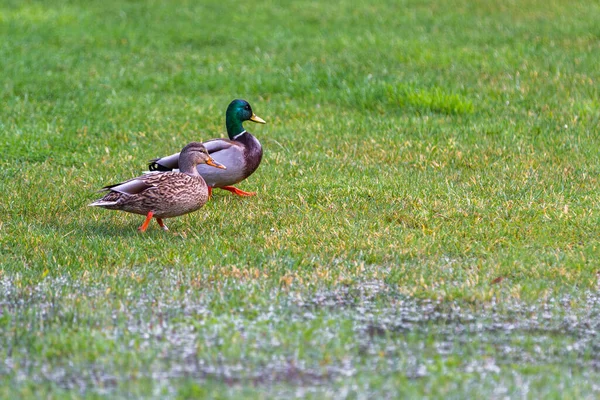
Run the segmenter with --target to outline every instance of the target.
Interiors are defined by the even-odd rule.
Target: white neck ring
[[[233,137],[233,140],[235,140],[247,132],[245,129],[243,132],[242,130],[242,132],[238,134]]]

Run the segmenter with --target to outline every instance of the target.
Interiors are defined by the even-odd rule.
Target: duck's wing
[[[150,160],[148,166],[150,171],[159,171],[163,172],[170,171],[177,169],[180,153],[176,153],[169,156]],[[236,148],[240,145],[233,141],[225,139],[214,139],[203,143],[211,156],[215,156],[216,153],[232,148],[232,147]]]
[[[224,165],[228,169],[218,169],[203,164],[197,166],[198,172],[202,175],[208,186],[215,187],[220,187],[238,182],[245,178],[244,174],[245,172],[244,145],[238,142],[225,139],[215,139],[204,143],[212,158],[219,163]]]
[[[124,182],[103,187],[100,191],[108,191],[131,195],[142,193],[142,192],[151,188],[156,187],[154,182],[158,176],[159,172],[154,172],[140,177],[134,178]]]
[[[226,139],[213,139],[203,143],[209,153],[212,157],[216,156],[218,153],[226,151],[233,148],[238,148],[241,146],[238,142]]]
[[[212,158],[218,162],[225,165],[228,168],[235,168],[240,165],[243,161],[244,145],[236,141],[224,139],[215,139],[203,143],[204,144]]]
[[[100,192],[108,192],[101,198],[89,204],[89,206],[97,206],[112,209],[120,209],[120,204],[123,199],[129,197],[127,196],[123,197],[123,195],[134,195],[142,193],[147,190],[156,187],[152,183],[153,179],[149,180],[145,179],[145,177],[137,177],[121,183],[106,186],[101,189]],[[152,176],[156,174],[162,174],[157,172],[150,172],[148,176]]]

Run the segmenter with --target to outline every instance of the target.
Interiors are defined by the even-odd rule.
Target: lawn
[[[595,398],[600,396],[600,22],[600,2],[566,0],[503,2],[489,0],[280,2],[107,1],[6,1],[0,7],[0,397],[81,398],[262,398],[266,397],[355,398],[429,397],[434,398]],[[264,156],[260,169],[238,187],[259,194],[245,199],[217,189],[204,209],[167,222],[171,232],[162,232],[154,222],[144,234],[137,232],[143,216],[87,207],[100,187],[140,175],[150,159],[179,151],[187,142],[225,136],[225,108],[233,98],[245,98],[267,125],[244,124],[263,144]]]

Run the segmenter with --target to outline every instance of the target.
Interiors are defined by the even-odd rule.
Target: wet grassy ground
[[[599,152],[600,4],[585,2],[531,0],[508,4],[486,1],[399,2],[382,0],[358,5],[353,2],[236,3],[150,2],[5,2],[0,5],[0,253],[0,397],[202,397],[386,397],[598,397],[600,390],[599,294]],[[246,125],[262,142],[266,153],[260,169],[239,187],[260,194],[247,200],[219,191],[201,211],[169,222],[170,234],[152,226],[143,236],[137,232],[141,217],[86,207],[99,187],[140,174],[148,159],[173,153],[189,141],[223,136],[225,107],[234,97],[246,98],[268,125]]]
[[[0,369],[4,378],[3,395],[83,394],[155,397],[239,396],[260,398],[267,394],[280,397],[309,396],[337,398],[341,395],[363,397],[433,396],[438,397],[529,397],[592,397],[600,391],[600,343],[597,332],[600,327],[600,297],[596,291],[583,293],[576,308],[570,296],[530,303],[493,301],[477,307],[451,301],[418,300],[399,294],[395,287],[377,280],[331,289],[321,289],[310,292],[273,288],[264,293],[264,287],[233,282],[224,291],[198,290],[198,281],[187,272],[155,271],[144,277],[130,270],[123,270],[115,277],[78,282],[67,279],[47,279],[35,286],[21,287],[14,280],[2,279],[2,290],[4,362]]]

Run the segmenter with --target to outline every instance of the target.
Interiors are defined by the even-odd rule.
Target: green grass
[[[580,1],[457,1],[291,2],[129,2],[5,1],[0,6],[0,269],[0,397],[264,397],[503,397],[589,398],[599,396],[598,342],[588,331],[599,328],[600,148],[600,3]],[[138,175],[149,159],[178,151],[189,141],[224,136],[224,108],[235,97],[247,99],[268,125],[245,124],[262,142],[266,154],[259,170],[239,187],[259,194],[247,200],[219,190],[201,211],[170,221],[171,233],[164,233],[153,223],[145,234],[137,233],[142,217],[86,207],[99,187]]]

